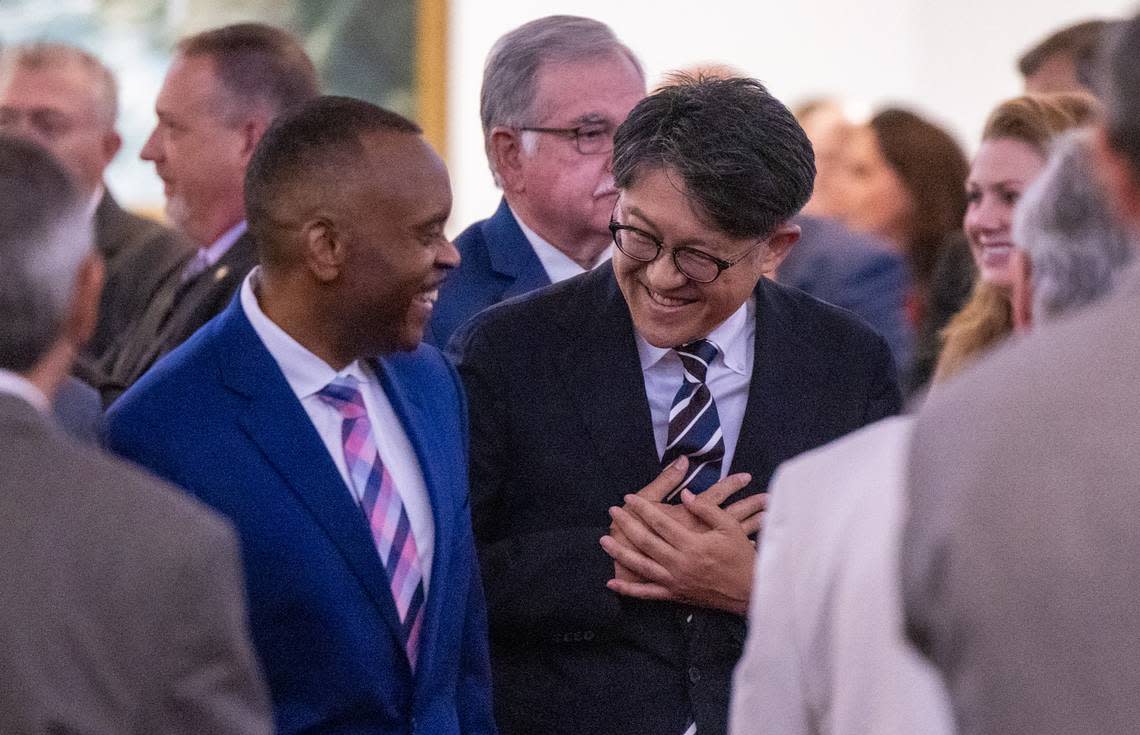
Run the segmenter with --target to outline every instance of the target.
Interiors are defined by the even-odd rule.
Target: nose
[[[645,264],[646,277],[647,283],[655,289],[663,291],[682,287],[688,282],[689,278],[677,268],[672,256],[672,252],[666,248],[662,248],[661,252],[655,260]]]
[[[450,270],[459,266],[461,262],[461,256],[458,250],[450,239],[444,238],[443,242],[437,252],[435,263],[436,267]]]
[[[967,228],[982,230],[989,232],[1001,231],[1008,228],[1010,217],[1011,207],[1000,201],[999,197],[989,194],[985,194],[974,204],[967,209],[965,224]]]
[[[145,161],[155,162],[159,160],[161,152],[161,146],[159,145],[158,138],[159,131],[157,125],[151,132],[140,152],[140,158]]]

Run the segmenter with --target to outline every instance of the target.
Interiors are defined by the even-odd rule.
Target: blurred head
[[[1140,66],[1135,62],[1140,56],[1140,14],[1114,28],[1101,78],[1106,108],[1105,117],[1096,138],[1098,167],[1114,209],[1133,229],[1140,230]]]
[[[1013,233],[1019,249],[1015,254],[1012,283],[1013,316],[1016,327],[1027,328],[1032,321],[1053,319],[1073,309],[1095,301],[1110,291],[1124,267],[1133,261],[1131,234],[1114,216],[1095,171],[1090,134],[1084,130],[1062,135],[1057,142],[1046,167],[1030,187],[1025,191],[1014,218]]]
[[[613,133],[645,92],[645,79],[638,60],[605,24],[585,18],[570,16],[550,16],[526,23],[497,40],[487,59],[482,85],[481,116],[487,154],[494,175],[513,211],[541,237],[570,255],[584,251],[588,257],[605,248],[610,240],[607,225],[616,197],[611,170]]]
[[[156,103],[157,124],[141,152],[141,158],[154,162],[156,171],[164,183],[167,216],[199,246],[208,245],[243,218],[242,188],[246,166],[262,134],[276,116],[289,108],[319,94],[315,68],[297,41],[285,31],[259,24],[239,24],[208,31],[181,40]]]
[[[787,108],[754,79],[687,79],[665,87],[638,104],[616,133],[614,153],[614,174],[620,195],[614,217],[619,229],[613,263],[617,282],[627,302],[635,328],[647,342],[660,347],[678,346],[705,336],[745,303],[762,274],[775,268],[799,236],[799,228],[788,223],[810,196],[815,172],[811,144]]]
[[[1051,34],[1024,53],[1018,62],[1018,69],[1024,80],[1026,94],[1043,94],[1067,92],[1092,92],[1100,59],[1105,30],[1112,24],[1103,20],[1096,19],[1080,22],[1060,29]]]
[[[914,276],[921,283],[927,282],[946,236],[960,227],[966,201],[962,188],[968,168],[965,157],[954,139],[943,130],[911,112],[899,109],[886,109],[876,114],[866,126],[851,135],[840,180],[844,221],[854,229],[870,233],[897,244],[907,256]]]
[[[419,127],[399,115],[356,99],[328,96],[316,99],[285,115],[265,134],[250,164],[246,181],[247,222],[258,244],[264,282],[277,287],[287,301],[313,325],[326,345],[307,345],[318,354],[331,354],[339,363],[392,351],[413,349],[420,343],[443,277],[460,259],[443,230],[451,210],[451,193],[445,164],[422,138]]]
[[[0,135],[0,368],[26,374],[35,369],[60,343],[76,351],[90,335],[96,320],[102,274],[101,262],[93,250],[90,226],[84,201],[61,165],[44,149],[28,140]],[[69,361],[64,362],[57,378],[61,378],[69,368]]]
[[[818,98],[799,105],[794,111],[798,121],[812,143],[817,171],[815,185],[812,197],[804,208],[803,213],[826,217],[838,217],[843,213],[841,183],[838,179],[844,162],[844,152],[855,127],[837,100],[826,98]],[[869,151],[865,139],[859,154],[873,157],[878,154],[877,145],[872,145]]]
[[[91,196],[102,182],[104,170],[121,147],[121,140],[115,129],[117,109],[117,86],[111,73],[93,54],[64,44],[47,42],[3,47],[0,51],[0,132],[27,138],[49,150],[68,170],[83,195]]]
[[[1023,192],[1044,168],[1050,143],[1054,137],[1065,130],[1090,122],[1098,109],[1096,101],[1087,95],[1067,94],[1044,96],[1023,96],[1003,102],[991,114],[985,126],[982,143],[972,164],[966,184],[967,206],[963,226],[982,280],[1008,287],[1010,280],[1009,265],[1015,242],[1011,230],[1014,207]]]

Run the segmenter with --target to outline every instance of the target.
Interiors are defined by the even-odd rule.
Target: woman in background
[[[978,278],[968,302],[943,330],[943,345],[934,377],[936,383],[951,377],[981,354],[1006,338],[1014,329],[1011,301],[1012,262],[1015,244],[1011,234],[1014,207],[1024,191],[1045,167],[1051,142],[1059,133],[1089,123],[1098,111],[1098,104],[1093,98],[1082,94],[1061,94],[1045,96],[1023,96],[1001,103],[991,114],[985,126],[980,147],[971,167],[965,190],[968,203],[963,226],[978,273]]]
[[[848,138],[838,182],[840,218],[852,229],[873,234],[893,244],[908,259],[913,283],[909,309],[912,324],[918,324],[927,303],[930,278],[939,253],[948,237],[959,229],[966,206],[963,186],[968,170],[968,163],[958,144],[942,129],[910,111],[890,107],[879,112],[865,125],[855,130]]]

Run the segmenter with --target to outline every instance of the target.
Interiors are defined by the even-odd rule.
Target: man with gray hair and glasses
[[[1119,734],[1140,732],[1140,667],[1140,564],[1140,527],[1135,506],[1140,472],[1140,391],[1140,328],[1140,273],[1133,271],[1122,278],[1113,296],[1071,319],[1043,328],[1011,348],[1003,350],[934,393],[917,421],[909,462],[910,510],[901,553],[903,602],[909,635],[943,674],[960,733]],[[1139,15],[1115,30],[1102,75],[1107,114],[1094,133],[1095,166],[1114,210],[1134,239],[1140,230],[1140,40]]]
[[[0,131],[29,139],[45,147],[67,168],[85,201],[85,208],[93,217],[95,246],[105,261],[106,277],[96,330],[83,352],[84,362],[97,360],[117,335],[129,327],[141,314],[163,275],[190,255],[190,245],[165,226],[122,210],[104,183],[104,172],[122,146],[121,138],[115,128],[118,103],[117,84],[110,70],[91,53],[62,43],[42,42],[4,47],[0,52]]]
[[[442,287],[426,339],[443,348],[455,329],[471,316],[500,301],[585,272],[607,259],[612,240],[607,226],[617,198],[611,167],[614,132],[645,92],[645,79],[639,61],[605,24],[588,18],[558,15],[532,20],[501,37],[492,48],[485,66],[481,96],[481,118],[488,162],[504,198],[494,216],[469,226],[455,241],[464,262]]]
[[[46,408],[95,323],[102,273],[101,259],[92,249],[86,192],[76,191],[62,167],[40,145],[0,135],[0,468],[0,567],[5,592],[0,611],[0,732],[270,733],[269,699],[246,629],[246,610],[236,537],[226,522],[177,490],[125,464],[71,443],[45,419]]]

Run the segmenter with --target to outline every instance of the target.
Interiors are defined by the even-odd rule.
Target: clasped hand
[[[730,475],[698,495],[682,489],[680,506],[661,502],[683,479],[688,466],[687,457],[681,457],[664,470],[655,480],[635,494],[625,496],[625,506],[610,508],[611,524],[609,534],[601,538],[601,546],[615,560],[615,577],[606,584],[615,593],[642,599],[669,600],[745,614],[750,596],[755,547],[748,537],[759,531],[768,495],[761,493],[739,500],[725,508],[719,506],[751,481],[751,476],[746,473]]]

